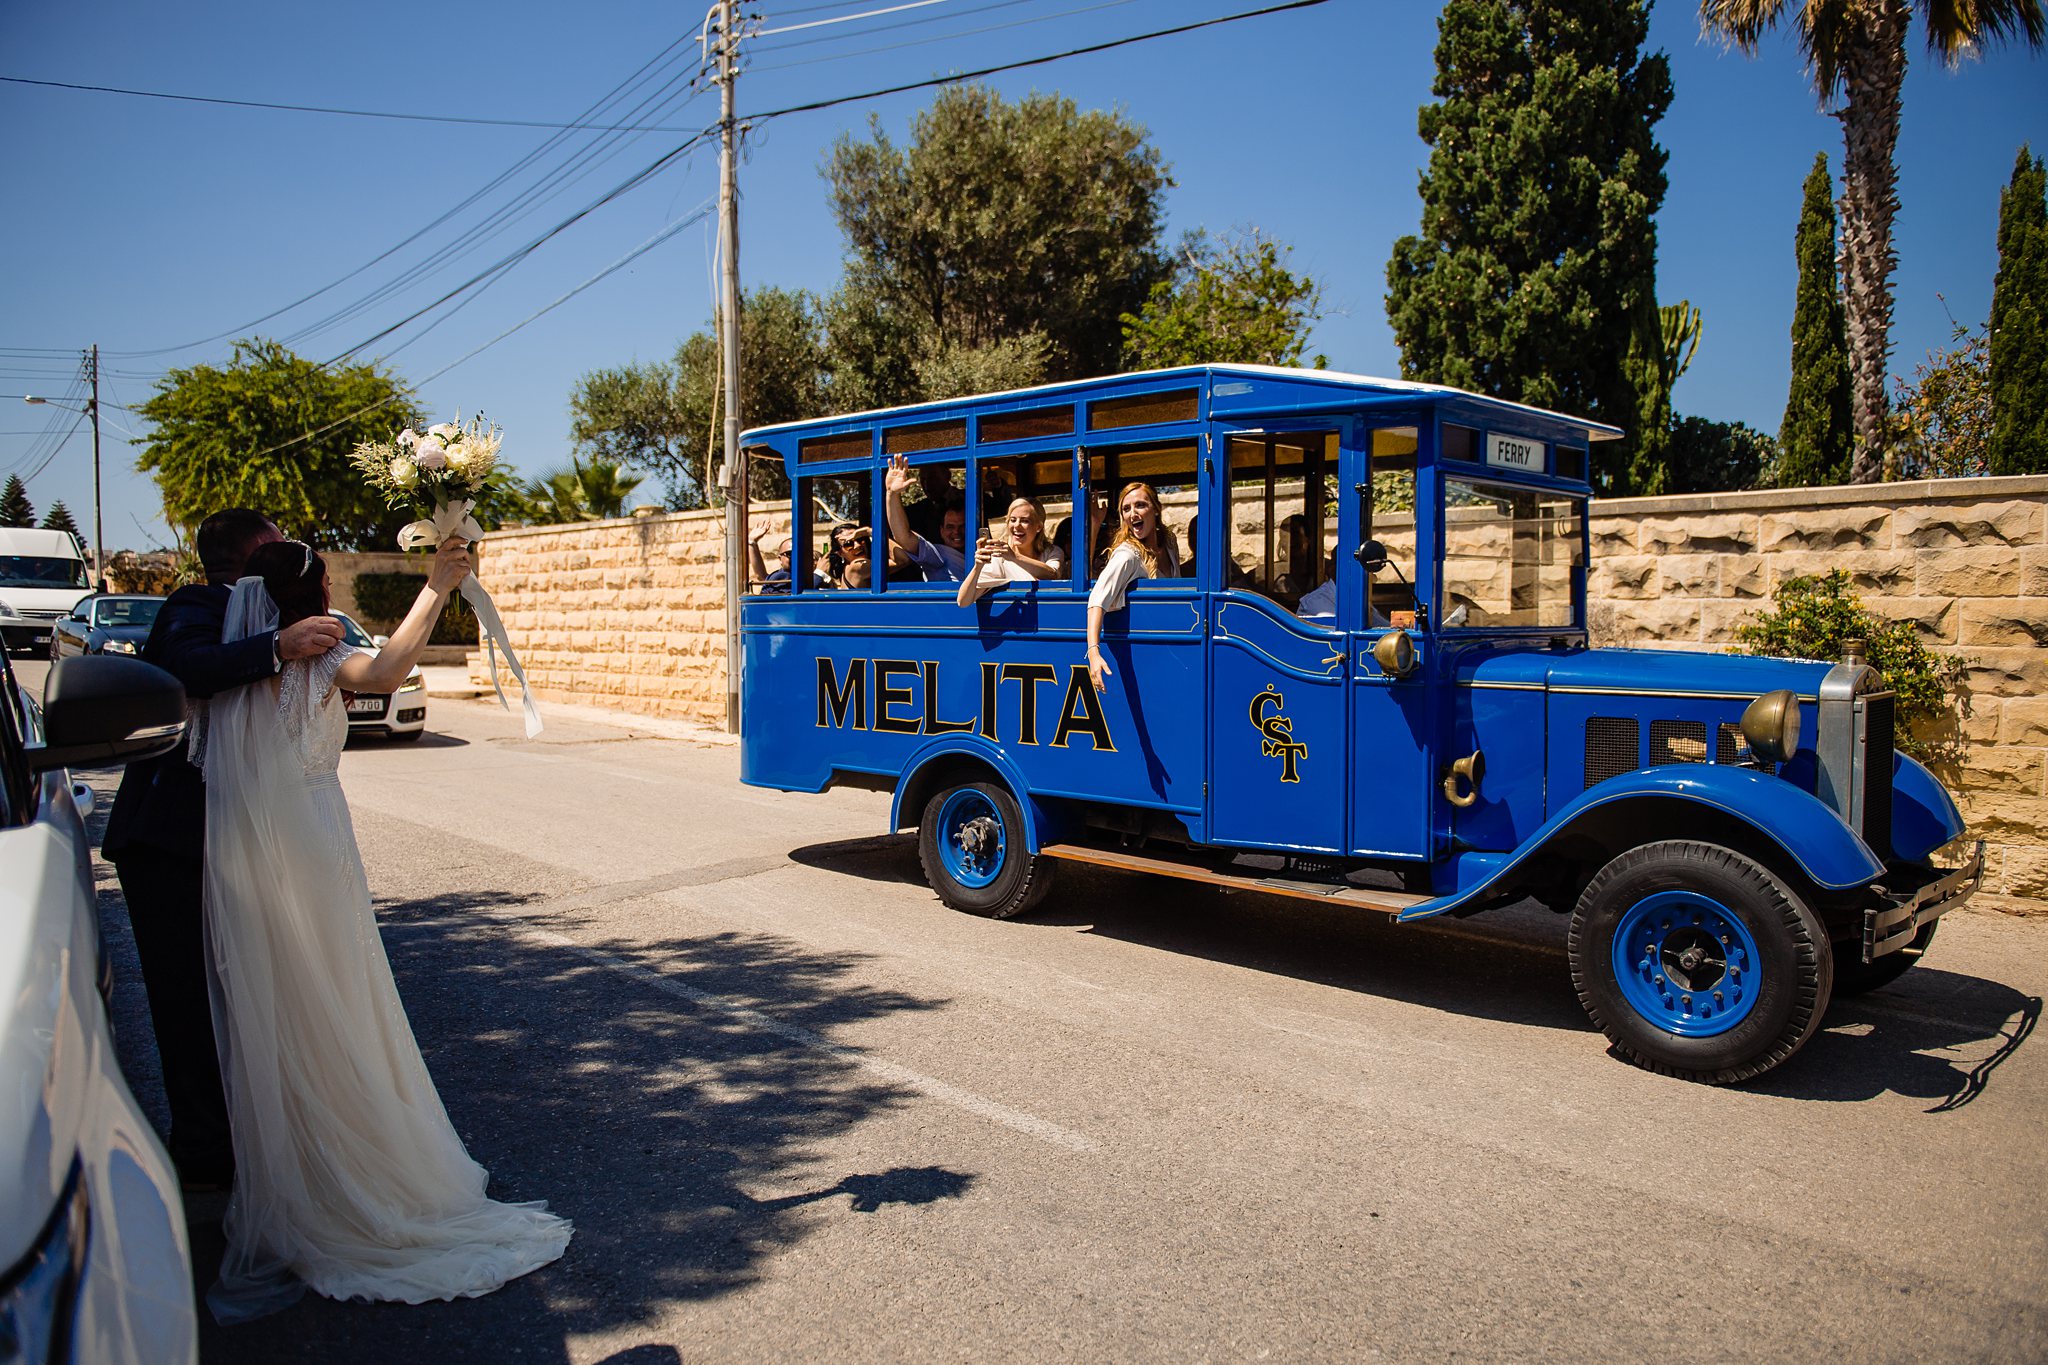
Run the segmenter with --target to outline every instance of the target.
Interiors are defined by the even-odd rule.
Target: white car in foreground
[[[40,711],[0,654],[0,1097],[0,1362],[159,1362],[188,1365],[198,1357],[191,1266],[177,1176],[119,1071],[102,992],[102,951],[84,816],[92,809],[90,788],[72,786],[67,766],[116,764],[162,752],[183,737],[184,691],[170,675],[135,659],[81,656],[52,666]]]

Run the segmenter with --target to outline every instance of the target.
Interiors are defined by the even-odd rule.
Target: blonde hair
[[[1020,548],[1027,554],[1040,560],[1053,543],[1046,534],[1044,508],[1038,500],[1029,496],[1020,494],[1012,499],[1005,511],[1005,518],[1020,503],[1030,507],[1036,520],[1036,528],[1034,532],[1034,544]]]
[[[1159,549],[1171,552],[1176,567],[1179,557],[1172,533],[1164,521],[1162,504],[1156,491],[1149,483],[1134,481],[1124,486],[1117,498],[1118,524],[1116,533],[1101,562],[1106,563],[1119,547],[1127,543],[1134,547],[1146,576],[1153,579],[1161,575],[1160,557],[1155,549],[1133,534],[1121,516],[1122,503],[1133,490],[1143,490],[1153,504],[1155,519],[1155,536]]]

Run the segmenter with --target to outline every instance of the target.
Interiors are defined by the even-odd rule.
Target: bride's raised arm
[[[451,536],[438,547],[425,586],[419,593],[403,621],[391,633],[388,643],[374,657],[358,652],[344,660],[335,674],[337,686],[352,692],[387,693],[397,690],[427,644],[447,597],[471,571],[471,558],[465,540]]]

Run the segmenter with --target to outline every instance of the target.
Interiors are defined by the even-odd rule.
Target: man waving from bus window
[[[900,454],[892,457],[884,476],[886,511],[892,539],[909,553],[911,560],[923,571],[926,582],[958,582],[966,578],[967,558],[965,544],[966,521],[964,499],[949,497],[942,509],[938,543],[927,540],[912,528],[902,496],[917,480],[908,465],[907,457]]]

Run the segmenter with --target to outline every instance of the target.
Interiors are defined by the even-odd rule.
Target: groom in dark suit
[[[202,923],[205,786],[182,745],[164,756],[127,766],[106,827],[102,853],[116,865],[129,913],[148,997],[171,1120],[168,1150],[187,1189],[224,1188],[232,1179],[233,1157],[211,1017]],[[209,581],[177,589],[162,607],[139,657],[176,675],[194,701],[273,677],[285,661],[321,654],[341,640],[341,625],[331,616],[310,617],[286,628],[224,643],[222,637],[228,600],[248,555],[256,546],[283,538],[277,527],[259,511],[233,509],[209,515],[197,531],[196,549]]]

